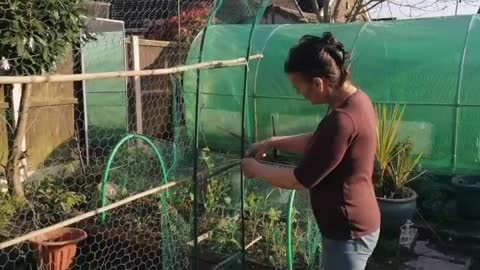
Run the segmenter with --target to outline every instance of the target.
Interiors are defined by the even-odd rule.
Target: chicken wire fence
[[[42,229],[162,185],[169,174],[169,182],[181,174],[180,161],[191,143],[182,128],[181,74],[57,82],[27,85],[1,85],[0,98],[0,163],[3,168],[0,172],[0,242],[6,242],[36,230]],[[205,25],[213,1],[76,1],[12,1],[0,2],[0,32],[3,39],[0,43],[1,75],[14,75],[75,74],[94,74],[130,70],[149,70],[179,66],[185,62],[189,43]],[[173,206],[189,199],[180,185],[170,191],[171,197],[163,197],[155,193],[114,209],[103,215],[95,215],[69,225],[84,230],[89,236],[79,245],[73,269],[187,269],[191,221],[188,205],[177,212],[170,210]],[[38,249],[29,240],[0,250],[0,269],[53,269],[45,250]],[[154,152],[143,141],[133,140],[119,147],[109,169],[109,177],[105,178],[105,166],[116,144],[126,135],[133,133],[144,134],[154,141],[169,171],[162,171],[156,161]],[[79,25],[82,18],[86,20],[86,32]],[[17,189],[13,188],[12,181],[20,183]]]
[[[86,1],[82,0],[9,0],[0,3],[0,44],[0,76],[23,76],[25,84],[7,83],[0,86],[0,269],[54,269],[52,253],[36,244],[56,228],[69,227],[81,229],[86,232],[86,238],[79,242],[71,269],[225,269],[239,267],[241,251],[245,248],[248,263],[258,266],[273,265],[279,269],[287,267],[287,192],[259,186],[253,181],[247,181],[244,199],[240,195],[239,155],[227,155],[210,152],[207,140],[200,138],[201,151],[197,152],[191,131],[186,131],[183,72],[171,72],[159,75],[111,76],[112,72],[156,70],[181,66],[186,63],[189,46],[206,24],[214,5],[214,0],[169,1],[135,0]],[[317,265],[320,251],[318,243],[309,241],[311,237],[319,239],[312,215],[303,204],[305,196],[295,202],[300,205],[291,214],[294,233],[299,236],[293,242],[296,265],[313,269]],[[231,1],[222,1],[212,23],[252,23],[262,1],[245,2],[239,16],[233,16]],[[54,76],[63,74],[92,74],[96,79],[62,79]],[[191,180],[194,171],[198,172],[196,188]],[[180,181],[177,185],[163,189],[165,184]],[[51,228],[43,234],[28,235]],[[244,65],[243,61],[233,61],[234,65]],[[201,107],[199,117],[206,117]],[[11,242],[23,237],[24,241]],[[192,253],[196,247],[201,251]],[[239,205],[245,203],[243,211]]]

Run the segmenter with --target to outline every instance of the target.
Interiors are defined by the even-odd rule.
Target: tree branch
[[[348,14],[346,20],[346,22],[351,22],[355,21],[357,16],[358,16],[358,12],[360,4],[363,0],[355,0],[354,5],[353,5],[351,10]]]
[[[364,12],[369,12],[370,10],[387,1],[388,0],[383,0],[377,1],[379,0],[370,0],[366,3],[362,5],[363,0],[356,0],[356,1],[353,8],[352,6],[352,10],[348,17],[347,22],[352,22],[356,20],[358,15],[359,15]],[[371,4],[375,2],[375,4],[371,5]]]
[[[393,5],[400,7],[400,12],[404,15],[408,17],[412,17],[412,10],[427,12],[433,12],[445,10],[448,7],[445,5],[441,6],[442,2],[438,0],[434,1],[425,0],[421,0],[412,4],[404,0],[400,1],[388,0],[383,0],[378,1],[374,0],[371,0],[366,3],[361,5],[363,9],[367,12],[386,2]],[[356,8],[355,11],[348,17],[356,19],[358,8]],[[410,14],[406,14],[402,8],[408,9]]]
[[[8,180],[11,187],[13,191],[17,198],[21,199],[25,199],[25,196],[23,186],[21,182],[20,169],[21,161],[23,157],[22,142],[25,136],[27,127],[28,115],[30,107],[30,103],[32,90],[32,84],[28,84],[22,88],[22,93],[18,119],[14,134],[14,140],[10,154],[8,165]]]
[[[323,17],[325,23],[330,23],[330,19],[329,12],[330,14],[329,7],[329,2],[331,1],[327,0],[323,0],[323,4],[322,2],[323,8],[322,6],[323,10],[323,15],[324,19]]]
[[[322,17],[320,13],[320,11],[317,0],[311,0],[315,13],[317,17],[317,19],[319,23],[322,22]]]
[[[342,2],[342,0],[337,0],[335,1],[335,5],[333,10],[334,11],[330,13],[330,20],[333,21],[333,22],[338,21],[338,16],[340,11],[340,7]]]
[[[299,12],[299,15],[308,22],[308,19],[303,12],[297,0],[294,0],[294,3],[298,12]]]

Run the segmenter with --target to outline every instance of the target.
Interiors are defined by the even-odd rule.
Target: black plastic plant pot
[[[407,220],[412,220],[415,214],[417,207],[417,200],[418,194],[413,190],[407,187],[407,193],[410,195],[406,198],[398,199],[392,199],[376,197],[380,208],[381,216],[381,230],[382,234],[400,234],[400,227],[405,224]]]
[[[465,219],[474,220],[480,220],[480,176],[456,176],[452,178],[452,184],[454,185],[456,194],[457,202],[457,212],[459,216]]]

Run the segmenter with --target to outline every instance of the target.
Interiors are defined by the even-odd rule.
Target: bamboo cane
[[[249,57],[248,62],[246,58],[241,58],[226,60],[219,60],[204,62],[200,63],[169,68],[148,70],[132,71],[105,72],[99,73],[76,74],[56,75],[30,76],[0,76],[0,84],[12,84],[16,83],[31,84],[36,83],[59,82],[81,81],[86,80],[94,80],[118,78],[141,76],[163,75],[183,72],[191,70],[221,68],[247,65],[249,60],[253,60],[263,58],[263,54],[257,54]]]
[[[85,213],[75,217],[53,225],[39,230],[33,231],[22,236],[15,238],[11,240],[0,243],[0,250],[4,249],[11,246],[18,244],[43,234],[62,228],[89,218],[99,214],[106,211],[122,206],[131,202],[142,198],[165,190],[172,187],[186,182],[192,179],[189,178],[171,182],[167,184],[145,191],[111,204],[107,206],[96,209]]]

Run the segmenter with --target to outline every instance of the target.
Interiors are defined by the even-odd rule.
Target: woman
[[[247,177],[262,179],[277,187],[288,189],[309,190],[311,206],[321,232],[323,241],[323,264],[325,270],[363,270],[378,241],[380,222],[380,214],[373,187],[372,178],[376,144],[376,116],[372,103],[365,93],[352,84],[346,65],[347,53],[339,42],[328,32],[321,37],[304,36],[296,46],[291,49],[284,68],[290,81],[299,93],[313,104],[329,104],[329,112],[320,123],[314,133],[282,137],[274,137],[254,144],[246,155],[255,157],[242,160],[242,167]],[[276,148],[282,151],[304,155],[296,168],[279,168],[258,162],[270,148]]]

